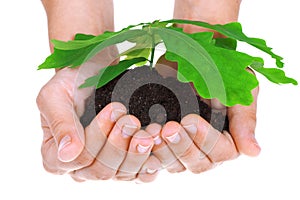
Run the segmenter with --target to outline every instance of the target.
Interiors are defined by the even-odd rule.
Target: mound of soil
[[[169,77],[164,79],[153,67],[152,69],[148,66],[145,66],[132,69],[126,71],[104,86],[96,90],[94,94],[86,100],[86,107],[85,112],[81,118],[81,122],[85,128],[91,121],[105,106],[111,102],[120,102],[126,106],[130,114],[136,116],[140,121],[143,128],[151,123],[155,123],[164,124],[168,121],[175,121],[180,122],[185,115],[192,113],[199,114],[215,128],[220,131],[229,130],[229,124],[227,116],[221,112],[210,107],[198,97],[189,83],[180,83],[176,78]]]

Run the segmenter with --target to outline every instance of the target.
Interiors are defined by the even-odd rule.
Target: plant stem
[[[154,68],[153,67],[154,59],[155,48],[156,44],[155,46],[155,40],[154,42],[155,39],[153,33],[152,36],[152,45],[151,52],[150,65],[150,69]]]

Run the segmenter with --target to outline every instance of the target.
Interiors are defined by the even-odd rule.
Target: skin
[[[174,18],[185,19],[197,20],[204,21],[208,22],[212,24],[222,24],[237,21],[238,19],[239,7],[242,0],[212,0],[208,1],[204,0],[175,0]],[[251,156],[256,156],[260,153],[260,148],[255,138],[256,115],[257,105],[258,88],[255,88],[252,92],[254,99],[253,103],[249,106],[243,106],[239,105],[228,108],[228,113],[230,124],[230,132],[236,144],[238,152]],[[183,26],[185,31],[191,33],[199,31],[207,31],[201,28],[187,25]],[[211,104],[216,108],[221,109],[225,108],[216,100],[212,100]],[[215,34],[215,37],[224,37],[219,34]]]
[[[249,106],[235,106],[227,109],[230,122],[230,134],[226,133],[222,134],[214,129],[204,120],[200,116],[192,114],[184,117],[180,123],[174,122],[169,122],[162,126],[155,124],[149,125],[145,130],[141,130],[139,120],[135,117],[127,114],[126,108],[122,104],[115,102],[108,105],[95,117],[89,126],[83,128],[79,121],[79,117],[84,111],[84,99],[92,93],[91,89],[77,90],[78,86],[87,78],[96,73],[99,69],[112,63],[116,60],[115,52],[113,48],[99,54],[83,67],[91,69],[83,71],[79,68],[73,69],[65,68],[57,71],[53,78],[42,88],[37,98],[37,102],[41,115],[41,120],[44,136],[42,147],[43,164],[46,170],[55,174],[63,174],[68,173],[75,181],[112,179],[119,180],[134,180],[138,182],[150,182],[154,180],[160,169],[165,168],[170,172],[180,172],[187,169],[195,173],[200,173],[214,167],[220,163],[235,158],[241,153],[251,156],[259,155],[260,149],[254,136],[256,121],[256,109],[258,89],[253,89],[254,103]],[[98,35],[107,30],[113,31],[114,27],[113,20],[113,0],[42,0],[43,4],[47,13],[50,39],[69,40],[74,38],[75,32]],[[234,0],[175,0],[174,18],[189,19],[205,21],[212,23],[225,23],[237,20],[240,1]],[[192,26],[182,26],[186,32],[206,31]],[[209,104],[218,109],[225,109],[218,101],[212,100]],[[214,37],[221,37],[217,33]],[[53,50],[51,44],[49,49]]]

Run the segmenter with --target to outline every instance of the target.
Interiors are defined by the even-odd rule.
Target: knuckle
[[[148,183],[153,182],[155,178],[144,177],[141,177],[135,182],[139,184],[145,183]]]
[[[91,175],[90,179],[95,180],[107,180],[112,179],[115,175],[116,171],[109,168],[105,166],[102,166],[96,163],[91,167],[89,169],[89,174]]]
[[[49,121],[49,125],[51,128],[51,130],[56,137],[58,133],[59,134],[61,135],[63,133],[59,130],[72,130],[71,128],[69,129],[65,129],[70,127],[65,127],[66,125],[66,123],[64,123],[64,119],[60,117],[54,117],[53,120],[52,119],[50,123]]]
[[[124,175],[116,175],[115,178],[116,180],[123,181],[132,181],[136,179],[136,176],[131,174],[126,174],[128,175],[122,174]]]
[[[47,89],[48,87],[47,86],[43,86],[39,92],[36,98],[36,103],[38,106],[39,107],[43,104],[46,98],[47,93],[48,89]]]
[[[200,167],[189,167],[189,169],[192,173],[197,174],[199,174],[205,171]]]
[[[154,181],[157,176],[158,175],[152,174],[151,175],[149,174],[145,175],[143,175],[138,177],[138,183],[149,183]]]
[[[231,160],[232,160],[238,157],[239,155],[236,149],[231,147],[230,147],[225,151],[227,152],[223,152],[217,155],[211,156],[210,158],[213,163],[217,163],[226,161]]]
[[[224,161],[236,159],[239,155],[238,152],[235,147],[231,149],[231,151],[227,154],[228,155],[224,157],[226,158],[217,162],[223,162]]]
[[[60,162],[58,164],[60,168],[67,170],[76,170],[88,167],[93,166],[95,160],[94,156],[91,155],[88,151],[84,150],[74,161],[68,163]]]
[[[76,166],[80,168],[89,166],[93,163],[95,158],[89,153],[87,151],[83,151],[81,155],[74,161],[76,164]]]
[[[178,161],[175,162],[168,166],[166,168],[169,173],[179,173],[184,171],[187,169]]]
[[[99,172],[94,175],[96,181],[97,180],[109,180],[113,178],[115,174],[111,172],[107,172],[107,171],[104,173],[99,173]]]
[[[212,163],[206,158],[198,158],[200,159],[191,163],[187,166],[190,171],[195,174],[199,174],[203,172],[207,171],[211,169],[213,165],[213,163]]]
[[[231,160],[233,157],[232,153],[226,153],[220,156],[220,157],[213,160],[214,163],[223,162],[229,160]]]
[[[197,133],[197,135],[196,135],[192,138],[195,143],[201,148],[202,147],[207,143],[207,139],[209,134],[209,132],[199,131]]]
[[[187,169],[183,167],[167,167],[167,171],[170,173],[174,173],[172,174],[176,173],[180,173],[185,171]]]
[[[106,174],[98,174],[94,175],[94,177],[90,180],[108,180],[112,179],[113,176]]]
[[[185,148],[184,150],[183,148],[183,152],[180,152],[178,156],[179,156],[180,160],[184,160],[185,161],[190,160],[191,156],[193,156],[193,149],[191,144],[190,146]]]
[[[75,181],[78,182],[84,182],[85,180],[80,178],[76,176],[74,172],[70,173],[71,178]]]
[[[45,170],[46,171],[53,174],[61,175],[65,173],[65,171],[61,168],[59,167],[58,160],[54,159],[51,156],[51,145],[53,145],[53,143],[49,142],[43,142],[42,146],[41,147],[41,153],[43,161],[42,163]]]
[[[49,173],[57,175],[62,175],[66,173],[64,170],[57,168],[52,166],[52,168],[50,164],[44,161],[43,162],[43,166],[46,172],[47,171]]]
[[[205,166],[203,163],[198,163],[198,164],[190,166],[189,167],[188,169],[193,173],[195,174],[199,174],[203,172],[207,171],[211,169],[211,166],[206,164]]]
[[[49,146],[48,148],[49,141],[43,141],[43,142],[41,146],[40,150],[43,160],[46,160],[46,156],[48,151]]]

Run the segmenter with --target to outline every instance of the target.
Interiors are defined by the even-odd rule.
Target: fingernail
[[[138,152],[141,153],[145,153],[150,149],[151,145],[146,146],[139,144],[138,143],[137,148]]]
[[[158,170],[154,169],[147,168],[146,171],[146,173],[151,174],[153,174],[157,172],[157,171]]]
[[[137,129],[138,127],[134,125],[124,125],[122,129],[122,136],[125,138],[131,137]]]
[[[172,143],[175,144],[179,143],[180,139],[180,136],[178,132],[177,132],[174,134],[166,137],[167,140]]]
[[[152,140],[154,140],[154,144],[157,145],[161,144],[162,142],[162,140],[160,136],[159,135],[157,136]]]
[[[190,125],[183,126],[185,130],[186,130],[190,133],[192,134],[196,134],[197,132],[197,128],[194,124],[190,124]]]
[[[71,143],[71,137],[68,135],[67,135],[63,137],[60,142],[58,148],[58,152],[59,152],[63,149],[68,145]]]
[[[114,109],[113,111],[112,109],[111,117],[111,121],[116,121],[122,116],[126,114],[126,111],[121,109]]]

